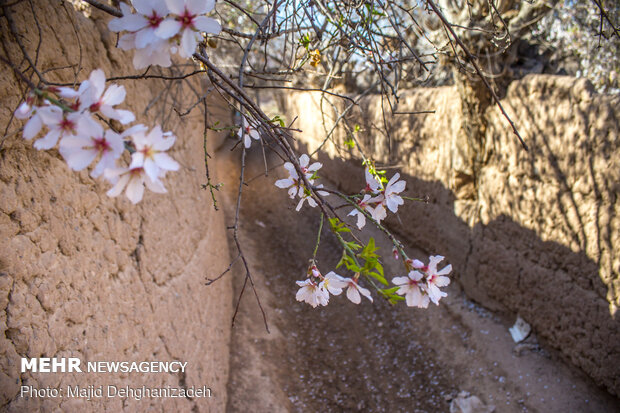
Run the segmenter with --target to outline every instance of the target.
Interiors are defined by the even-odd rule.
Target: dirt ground
[[[530,336],[523,344],[515,345],[508,331],[514,320],[505,320],[468,300],[454,281],[447,290],[450,296],[426,310],[408,308],[404,305],[391,306],[375,294],[374,305],[363,298],[361,305],[354,305],[343,296],[332,297],[328,306],[315,309],[295,300],[296,280],[302,280],[314,247],[320,212],[305,205],[300,213],[295,212],[296,202],[289,200],[285,191],[274,187],[275,180],[285,176],[282,167],[264,177],[262,150],[254,146],[248,155],[247,182],[243,195],[240,235],[262,305],[266,311],[270,332],[266,332],[259,307],[251,290],[243,296],[233,330],[227,412],[321,412],[344,411],[385,412],[448,412],[460,392],[465,392],[479,398],[482,403],[474,412],[620,412],[620,401],[594,385],[585,375],[567,366]],[[226,176],[223,195],[229,207],[237,197],[239,150],[230,153],[230,144],[218,153],[220,176]],[[333,269],[341,254],[337,241],[324,229],[318,257],[319,268],[325,273]],[[389,245],[378,231],[369,231],[387,257],[383,262],[387,278],[402,274],[402,264],[391,258]],[[244,272],[239,264],[232,271],[237,296],[244,282]],[[436,251],[421,251],[405,243],[410,255],[424,260]],[[460,270],[456,267],[450,277],[456,279]],[[278,159],[268,159],[270,166],[279,163]]]

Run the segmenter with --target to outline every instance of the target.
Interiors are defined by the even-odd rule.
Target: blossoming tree
[[[479,77],[525,147],[515,124],[504,110],[477,57],[470,51],[471,42],[460,40],[472,33],[510,32],[508,11],[482,7],[488,2],[471,2],[469,7],[486,16],[480,20],[483,29],[473,26],[457,33],[443,1],[439,6],[432,1],[406,2],[383,0],[354,2],[281,0],[259,3],[227,0],[216,5],[215,0],[134,0],[110,5],[91,0],[85,2],[112,15],[107,28],[118,36],[117,47],[133,53],[133,66],[144,73],[125,77],[139,80],[154,68],[181,65],[193,69],[182,76],[204,76],[239,115],[238,124],[228,126],[241,154],[241,168],[236,207],[238,212],[242,200],[246,151],[259,144],[278,155],[288,176],[273,183],[288,192],[289,197],[297,200],[297,212],[305,206],[320,209],[316,244],[306,272],[298,282],[297,299],[314,307],[328,305],[330,297],[345,293],[351,303],[360,304],[364,295],[371,303],[379,296],[393,303],[403,301],[407,306],[424,308],[447,295],[440,288],[448,286],[451,265],[437,268],[444,256],[430,256],[428,264],[408,256],[403,245],[383,223],[389,214],[396,214],[406,201],[420,200],[406,195],[406,184],[396,172],[389,178],[360,147],[353,132],[346,145],[359,151],[367,184],[356,194],[344,194],[319,181],[320,163],[311,161],[314,154],[297,154],[290,128],[280,116],[269,117],[249,91],[254,89],[313,90],[322,92],[321,103],[335,108],[331,98],[347,102],[325,135],[327,141],[336,127],[357,131],[344,117],[364,95],[375,91],[386,97],[390,115],[398,113],[399,85],[422,83],[440,57],[454,51],[452,56]],[[106,83],[106,74],[97,68],[76,87],[49,83],[22,47],[23,56],[38,79],[36,84],[10,61],[2,60],[30,90],[13,115],[24,122],[22,134],[40,151],[57,147],[69,168],[78,172],[92,165],[91,176],[109,181],[109,197],[123,194],[134,204],[140,202],[146,189],[165,194],[165,174],[179,170],[179,164],[166,153],[178,139],[172,131],[164,132],[160,125],[144,126],[130,110],[120,108],[126,94],[123,86]],[[367,224],[376,226],[392,243],[394,257],[402,261],[403,273],[385,275],[374,239],[362,243],[354,231],[363,231]],[[336,268],[329,268],[324,276],[315,260],[324,226],[335,235],[342,247],[342,257]],[[442,40],[428,37],[417,21],[430,13],[447,36]],[[334,86],[365,75],[365,89],[353,97],[339,93]],[[230,229],[241,259],[245,262],[246,278],[252,277],[237,236],[239,213]],[[9,6],[3,6],[4,15],[16,40],[20,37]],[[210,190],[215,205],[217,186],[210,181],[204,186]],[[356,221],[351,225],[339,211],[344,201],[345,213]],[[131,153],[128,165],[120,162],[124,151]],[[206,93],[189,108],[206,104]],[[614,34],[619,35],[610,18],[606,20]],[[601,11],[602,26],[604,9],[595,1]]]

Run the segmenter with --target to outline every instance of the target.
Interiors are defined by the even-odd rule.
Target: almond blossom
[[[343,288],[347,288],[347,284],[343,280],[343,278],[331,270],[330,272],[325,275],[323,283],[325,288],[330,294],[334,295],[338,295],[342,293]]]
[[[49,130],[47,134],[42,138],[37,140],[34,144],[35,149],[44,150],[53,148],[56,144],[58,140],[68,136],[74,136],[79,133],[81,135],[86,134],[88,128],[84,122],[90,115],[77,112],[65,112],[57,106],[50,106],[40,107],[37,112],[43,122]]]
[[[80,109],[87,109],[93,113],[100,111],[105,116],[118,121],[123,124],[129,123],[135,120],[135,116],[131,111],[112,108],[124,101],[126,94],[125,87],[113,84],[106,90],[106,78],[104,73],[101,69],[97,69],[90,73],[89,79],[80,86],[80,90],[84,90],[81,95],[82,101],[80,105]]]
[[[305,201],[307,200],[310,207],[315,207],[318,205],[316,201],[312,198],[312,193],[309,191],[304,191],[304,192],[296,208],[296,211],[299,211],[302,207]],[[329,194],[328,192],[319,190],[316,190],[316,193],[323,196],[328,196]],[[320,184],[315,187],[318,189],[323,188],[323,184]]]
[[[151,65],[158,65],[162,67],[168,67],[172,64],[170,55],[174,52],[171,41],[159,38],[143,48],[134,50],[133,63],[135,69],[143,69]],[[124,50],[130,50],[135,48],[136,34],[134,33],[129,33],[122,36],[121,37],[118,42],[118,47]]]
[[[394,277],[391,282],[400,287],[396,292],[399,295],[405,295],[406,305],[412,307],[427,308],[429,303],[429,297],[420,285],[424,275],[417,271],[410,271],[407,277]]]
[[[260,135],[253,124],[248,121],[246,117],[243,117],[243,126],[239,129],[238,133],[239,139],[244,139],[244,144],[245,148],[249,148],[251,145],[251,139],[260,140]]]
[[[381,183],[374,175],[370,173],[370,169],[367,167],[365,171],[366,186],[364,190],[365,192],[376,193],[380,192],[382,188],[382,184]]]
[[[111,31],[116,32],[127,31],[135,34],[134,44],[136,49],[141,49],[161,39],[155,33],[169,12],[168,8],[164,0],[133,0],[132,3],[138,13],[132,13],[131,9],[126,3],[119,3],[124,17],[112,19],[107,26]]]
[[[355,304],[359,304],[361,302],[361,298],[360,294],[368,298],[373,303],[373,299],[368,289],[359,286],[356,279],[348,278],[342,278],[342,282],[346,283],[347,293],[347,298]]]
[[[406,182],[403,180],[398,181],[400,174],[396,173],[389,181],[385,188],[384,195],[385,199],[385,203],[390,211],[396,213],[399,205],[405,204],[404,203],[403,199],[397,194],[405,190]]]
[[[426,275],[426,290],[431,301],[437,305],[442,297],[447,296],[447,293],[441,291],[438,287],[443,287],[449,285],[450,279],[444,275],[451,273],[452,267],[450,264],[437,272],[437,264],[443,260],[444,256],[429,256],[429,266],[423,269]]]
[[[329,293],[324,287],[323,282],[317,283],[310,279],[306,279],[305,281],[296,281],[296,284],[301,287],[298,291],[296,295],[296,300],[301,302],[305,302],[309,304],[314,308],[320,305],[326,306],[329,301]]]
[[[147,175],[143,167],[135,168],[109,168],[104,171],[104,177],[115,185],[105,193],[111,197],[115,197],[121,194],[124,190],[127,197],[134,205],[142,200],[145,186],[155,193],[165,193],[167,192],[163,184],[159,179],[153,180]]]
[[[14,116],[18,119],[28,119],[25,126],[24,125],[23,135],[25,139],[29,140],[35,137],[39,133],[43,126],[43,121],[38,110],[41,109],[34,105],[34,96],[30,95],[17,109]]]
[[[104,131],[103,127],[91,118],[86,120],[88,129],[88,133],[81,135],[64,137],[60,144],[59,151],[64,158],[71,169],[78,171],[84,169],[94,161],[98,155],[100,159],[90,175],[95,178],[102,175],[105,169],[113,168],[115,164],[115,160],[119,158],[124,150],[124,145],[123,138],[118,134],[109,129]]]
[[[387,211],[385,207],[394,213],[396,213],[399,205],[405,204],[403,200],[398,194],[405,189],[406,182],[403,180],[397,181],[401,174],[396,173],[390,180],[381,194],[373,199],[377,204],[374,210],[373,219],[379,222],[387,217]]]
[[[306,200],[311,207],[316,207],[317,205],[316,201],[311,196],[311,192],[305,188],[304,182],[300,178],[298,173],[294,166],[291,162],[286,162],[283,167],[289,172],[289,177],[284,179],[276,180],[275,185],[280,188],[288,189],[288,194],[291,199],[295,198],[295,196],[299,196],[301,199],[298,204],[296,210],[299,211]],[[316,162],[310,165],[310,159],[308,155],[302,154],[299,160],[299,165],[301,170],[308,182],[312,185],[316,179],[316,171],[322,167],[322,163]],[[324,197],[330,194],[324,191],[319,191],[318,193]],[[316,187],[319,188],[323,188],[323,184]]]
[[[221,25],[216,20],[202,15],[214,9],[215,0],[166,0],[166,3],[171,13],[160,25],[154,33],[163,39],[167,39],[180,37],[180,42],[179,55],[185,58],[191,57],[197,46],[198,42],[202,40],[202,36],[200,32],[204,32],[217,35],[221,30]]]
[[[301,171],[306,175],[306,177],[310,182],[312,184],[315,177],[315,172],[323,166],[320,162],[315,162],[309,166],[310,159],[308,155],[302,154],[299,159],[299,163]]]
[[[137,125],[132,135],[132,140],[136,149],[132,156],[132,160],[129,168],[134,169],[142,167],[152,181],[156,181],[167,171],[175,171],[179,169],[180,165],[165,152],[174,144],[176,137],[169,133],[163,133],[159,125],[153,128],[151,132],[146,134],[147,128],[141,125]]]
[[[366,217],[364,213],[359,209],[355,208],[347,215],[352,216],[357,216],[357,227],[361,230],[365,225],[366,221]],[[362,210],[366,210],[372,215],[374,215],[374,208],[370,206],[369,202],[370,202],[372,198],[371,195],[365,194],[362,200],[358,200],[358,205]]]
[[[121,36],[118,42],[118,47],[124,50],[136,49],[133,59],[135,69],[142,69],[154,64],[168,68],[171,64],[171,41],[157,36],[156,31],[169,12],[164,0],[134,0],[133,5],[138,13],[132,13],[131,7],[124,3],[120,3],[120,7],[123,14],[123,18],[115,18],[109,22],[108,27],[111,31],[118,32],[125,31],[129,32]]]
[[[292,163],[286,162],[284,165],[285,169],[289,172],[289,177],[284,179],[277,180],[275,183],[276,186],[283,189],[288,189],[288,194],[291,199],[295,197],[300,191],[304,194],[299,181],[299,176]]]

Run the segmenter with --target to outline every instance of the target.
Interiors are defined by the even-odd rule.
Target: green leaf
[[[384,277],[384,272],[383,267],[381,263],[377,261],[375,267],[377,271],[378,271],[380,275]]]
[[[381,283],[387,286],[389,284],[385,278],[377,273],[373,272],[371,272],[367,274]]]
[[[285,123],[283,118],[279,115],[277,115],[270,121],[273,123],[278,123],[281,127],[285,127]]]
[[[330,228],[331,226],[332,231],[337,232],[335,233],[346,232],[351,232],[349,228],[347,228],[343,222],[342,222],[337,218],[329,218]]]

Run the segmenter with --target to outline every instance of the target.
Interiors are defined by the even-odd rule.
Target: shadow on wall
[[[620,395],[620,382],[616,367],[620,365],[620,322],[609,314],[607,300],[599,292],[607,290],[605,285],[597,276],[598,264],[581,251],[576,252],[557,242],[545,241],[534,231],[524,227],[506,215],[501,215],[485,224],[479,222],[472,228],[460,217],[455,214],[456,195],[439,181],[426,181],[401,172],[401,177],[407,181],[408,196],[429,196],[429,203],[409,202],[399,210],[398,216],[389,216],[387,225],[400,236],[431,254],[444,255],[455,268],[454,275],[470,297],[486,306],[514,317],[518,313],[532,325],[537,335],[550,346],[558,349],[564,358],[579,367],[597,382],[616,395]],[[324,164],[323,174],[335,182],[343,192],[356,193],[364,186],[363,169],[359,166],[321,154],[318,160]]]

